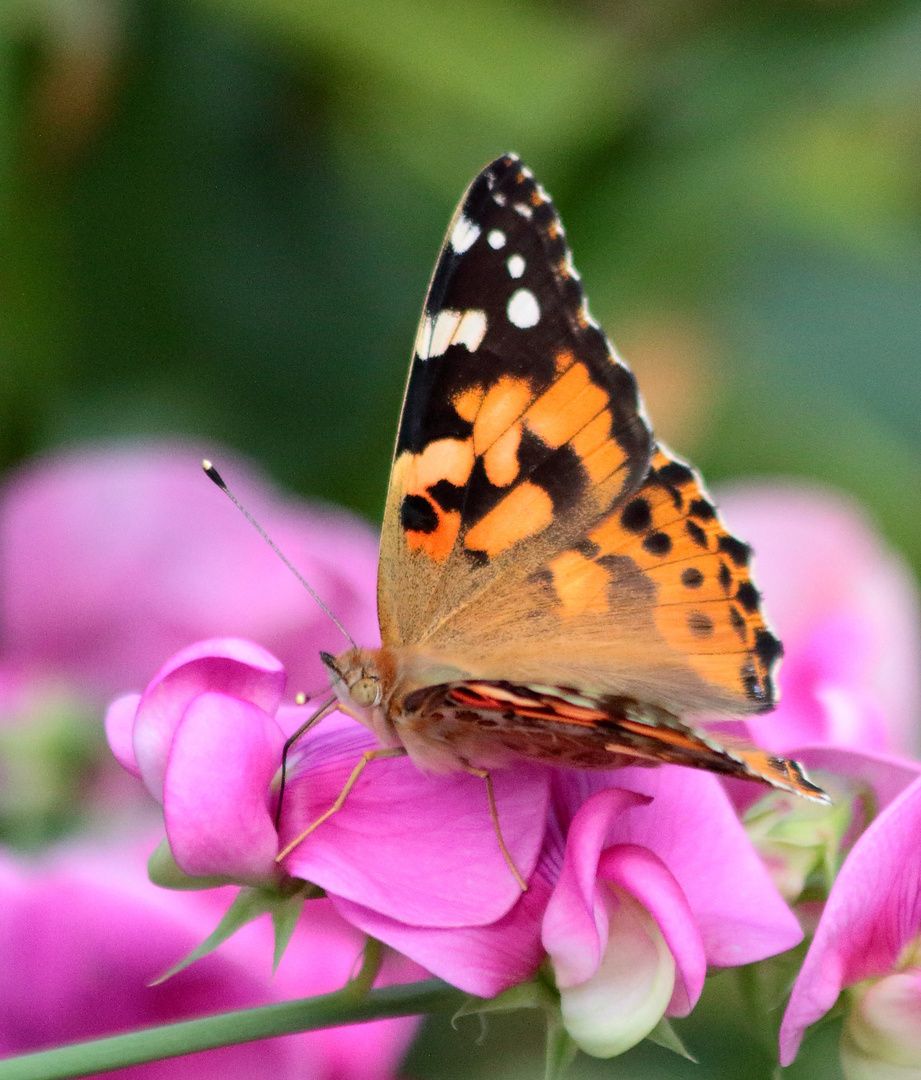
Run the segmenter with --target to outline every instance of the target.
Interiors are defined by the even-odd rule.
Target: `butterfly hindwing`
[[[636,698],[677,711],[712,711],[742,715],[773,709],[776,695],[771,672],[783,649],[766,625],[760,607],[760,595],[750,576],[751,548],[728,532],[697,474],[688,465],[657,446],[642,486],[622,505],[596,523],[577,544],[552,558],[547,565],[547,584],[558,600],[562,623],[580,625],[588,613],[617,626],[618,609],[630,594],[641,597],[634,613],[633,637],[647,642],[646,656],[657,658],[658,687],[636,687]],[[632,693],[622,678],[630,662],[620,665],[619,692]]]
[[[556,211],[544,192],[515,157],[505,156],[486,168],[471,185],[452,223],[430,287],[420,325],[403,408],[385,514],[379,582],[379,605],[384,642],[419,642],[450,613],[486,587],[513,556],[518,569],[540,560],[538,537],[558,548],[628,495],[642,481],[651,450],[651,435],[642,413],[632,372],[616,358],[601,330],[590,317]]]

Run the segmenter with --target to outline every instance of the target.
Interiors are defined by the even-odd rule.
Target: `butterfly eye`
[[[377,679],[365,676],[357,680],[350,688],[349,693],[355,703],[361,706],[368,707],[376,705],[380,702],[381,694],[380,687]]]

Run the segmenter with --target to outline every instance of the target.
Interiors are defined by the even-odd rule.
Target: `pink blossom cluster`
[[[10,474],[0,490],[0,826],[6,798],[45,785],[52,800],[56,790],[48,763],[31,760],[46,728],[78,725],[128,680],[143,684],[168,653],[219,628],[265,640],[284,659],[297,688],[307,688],[321,678],[317,650],[334,642],[336,633],[310,598],[291,586],[290,574],[199,471],[202,448],[186,443],[96,447],[51,455]],[[30,856],[0,848],[0,1056],[166,1022],[338,990],[357,969],[365,937],[323,900],[311,902],[311,917],[297,925],[278,971],[272,975],[272,925],[265,919],[245,927],[215,952],[161,984],[150,985],[211,933],[234,897],[232,887],[193,893],[157,889],[147,880],[146,857],[157,843],[132,791],[108,767],[109,752],[86,769],[91,781],[68,808],[75,822],[91,822],[91,830]],[[219,455],[231,467],[247,502],[345,620],[373,640],[376,537],[352,514],[282,498],[231,455]],[[232,1047],[130,1069],[131,1076],[253,1077],[381,1078],[393,1077],[417,1026],[415,1021],[388,1021]],[[425,974],[395,955],[385,962],[381,982],[414,980]]]
[[[546,970],[553,974],[563,1023],[576,1044],[599,1057],[621,1053],[651,1032],[663,1017],[682,1017],[694,1009],[708,970],[759,962],[815,933],[782,1023],[781,1061],[792,1061],[804,1032],[851,986],[841,1057],[848,1080],[876,1075],[881,1063],[921,1077],[921,802],[921,768],[910,759],[919,702],[919,622],[912,577],[848,501],[821,491],[783,484],[750,486],[726,493],[720,504],[732,527],[758,551],[756,574],[786,651],[778,712],[748,724],[752,738],[821,772],[836,804],[817,812],[756,788],[673,766],[590,773],[523,765],[494,772],[498,820],[512,860],[529,885],[522,893],[500,849],[482,780],[472,775],[428,776],[403,758],[371,761],[339,810],[280,859],[277,855],[330,807],[372,739],[363,727],[339,713],[326,718],[295,745],[279,809],[279,763],[283,744],[306,715],[285,692],[319,687],[318,648],[336,648],[336,629],[317,613],[217,491],[207,512],[208,492],[186,493],[175,454],[149,449],[134,456],[104,452],[35,469],[12,484],[0,509],[0,535],[20,536],[15,558],[30,565],[23,577],[10,561],[0,572],[21,582],[13,617],[17,651],[0,655],[0,671],[63,670],[107,688],[118,670],[149,671],[171,653],[144,691],[120,697],[107,713],[107,736],[118,760],[162,806],[171,857],[190,884],[223,881],[273,890],[302,878],[326,892],[326,901],[308,900],[296,936],[328,932],[353,942],[369,934],[412,962],[473,994],[489,998]],[[373,545],[364,526],[328,511],[318,517],[278,501],[252,481],[245,499],[362,645],[373,645]],[[94,542],[80,505],[128,537],[118,559],[90,558],[94,585],[72,601],[73,627],[44,636],[59,565]],[[58,554],[37,571],[23,537],[59,505]],[[132,518],[138,476],[157,497],[142,529]],[[823,871],[830,890],[824,903],[798,904],[803,884]],[[130,597],[137,620],[121,632],[116,615]],[[84,493],[72,503],[52,497],[57,485]],[[380,1060],[392,1069],[395,1052],[384,1049]],[[33,507],[22,521],[8,507]]]

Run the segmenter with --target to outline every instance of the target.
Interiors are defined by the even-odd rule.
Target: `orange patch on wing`
[[[474,421],[473,446],[478,454],[484,453],[526,410],[533,397],[530,385],[527,381],[509,376],[503,376],[487,390]]]
[[[553,576],[553,588],[562,605],[564,614],[574,616],[589,612],[602,613],[608,611],[607,594],[608,576],[603,567],[570,549],[548,563]]]
[[[436,508],[439,520],[437,528],[430,532],[407,531],[405,534],[407,545],[411,551],[423,551],[428,557],[437,562],[445,562],[453,547],[460,529],[460,513],[456,511],[446,512]]]
[[[522,433],[522,423],[516,422],[490,446],[483,457],[484,466],[489,482],[498,487],[506,487],[516,479],[519,473],[519,463],[517,455]]]
[[[471,440],[441,439],[428,444],[420,453],[410,456],[403,473],[406,493],[424,495],[427,488],[443,479],[457,486],[466,484],[474,465],[474,454]]]
[[[451,403],[458,415],[465,421],[472,423],[483,400],[486,391],[482,385],[477,384],[468,388],[454,396]]]
[[[605,392],[591,381],[586,367],[581,363],[574,363],[537,399],[527,412],[526,421],[528,428],[552,448],[561,446],[592,421],[606,406],[608,398]]]
[[[519,541],[542,531],[553,521],[553,501],[544,489],[530,482],[524,482],[510,491],[498,504],[468,531],[464,542],[469,550],[484,551],[490,559],[507,550]]]

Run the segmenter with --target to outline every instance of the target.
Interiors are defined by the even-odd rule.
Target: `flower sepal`
[[[184,958],[150,985],[159,985],[213,951],[229,939],[240,929],[266,914],[271,915],[275,938],[273,957],[273,970],[277,969],[307,900],[319,897],[322,893],[309,883],[287,879],[287,886],[273,890],[248,886],[241,889],[213,932]]]
[[[700,1063],[689,1051],[672,1023],[667,1016],[663,1016],[656,1026],[646,1036],[647,1040],[682,1057],[696,1065]]]

